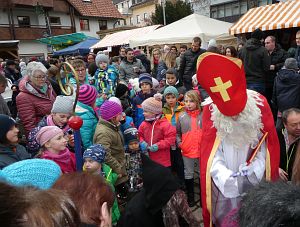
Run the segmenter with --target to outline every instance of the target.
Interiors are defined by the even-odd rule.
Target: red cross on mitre
[[[247,100],[246,86],[246,82],[244,70],[241,60],[236,58],[232,58],[225,56],[213,53],[207,52],[199,56],[197,63],[197,79],[200,86],[204,88],[218,108],[224,115],[229,116],[234,116],[239,114],[244,108],[246,104]]]

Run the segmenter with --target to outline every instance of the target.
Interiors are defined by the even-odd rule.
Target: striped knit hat
[[[95,87],[85,84],[80,86],[78,100],[79,101],[84,104],[91,106],[94,104],[97,97],[97,91]]]
[[[100,110],[100,114],[101,118],[107,121],[108,121],[119,114],[123,113],[122,112],[122,107],[118,104],[116,102],[110,101],[106,101],[101,105]]]

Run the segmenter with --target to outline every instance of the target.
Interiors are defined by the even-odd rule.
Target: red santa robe
[[[206,227],[212,226],[212,180],[210,172],[211,166],[217,150],[221,142],[219,138],[216,135],[216,129],[213,125],[213,122],[211,120],[211,113],[209,109],[209,105],[205,105],[203,112],[203,119],[202,126],[203,134],[200,149],[201,156],[200,159],[201,162],[200,167],[201,193],[202,205],[202,210],[204,225]],[[265,174],[266,180],[276,180],[278,177],[279,160],[280,156],[279,143],[274,123],[272,114],[269,106],[265,98],[261,94],[258,98],[262,99],[263,106],[259,105],[257,106],[260,108],[262,116],[262,122],[264,126],[263,131],[268,132],[268,135],[266,141],[267,147],[265,165]]]

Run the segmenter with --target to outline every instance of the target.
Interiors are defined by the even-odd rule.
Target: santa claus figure
[[[205,227],[212,226],[220,226],[228,213],[234,209],[238,208],[242,196],[250,189],[264,179],[269,180],[274,180],[278,178],[279,155],[279,144],[270,108],[265,98],[257,92],[246,89],[246,84],[245,75],[242,63],[239,59],[224,56],[212,53],[205,53],[199,57],[197,65],[197,79],[201,86],[206,90],[210,97],[210,101],[206,100],[203,112],[203,134],[201,146],[201,157],[200,172],[201,188],[202,208],[204,223]]]

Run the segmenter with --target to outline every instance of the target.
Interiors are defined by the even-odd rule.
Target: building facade
[[[228,22],[235,22],[250,9],[256,7],[262,6],[274,3],[274,1],[270,0],[240,0],[236,1],[228,0],[211,0],[210,9],[210,17],[216,19]]]
[[[2,4],[0,6],[0,40],[20,40],[19,47],[19,56],[22,57],[34,56],[39,57],[46,57],[47,54],[53,50],[50,47],[35,40],[46,37],[61,35],[78,32],[82,32],[88,36],[98,37],[96,31],[112,28],[114,25],[122,16],[115,7],[110,0],[25,0],[2,0]],[[98,9],[102,6],[102,10]]]

